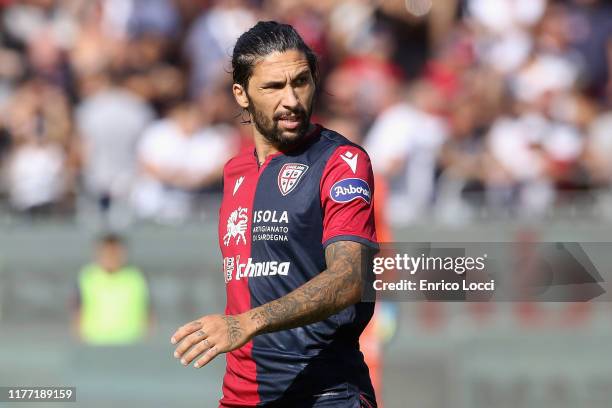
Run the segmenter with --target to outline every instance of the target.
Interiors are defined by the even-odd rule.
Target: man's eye
[[[307,82],[306,78],[299,78],[294,81],[294,82],[296,86],[302,86],[306,84]]]
[[[263,89],[274,90],[282,89],[285,86],[282,84],[269,84],[271,85],[264,86]]]

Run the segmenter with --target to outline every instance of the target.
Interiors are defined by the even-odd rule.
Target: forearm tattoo
[[[257,328],[258,333],[272,332],[301,326],[322,320],[359,301],[361,293],[362,278],[361,274],[362,258],[362,247],[359,243],[348,241],[339,241],[328,246],[325,253],[327,265],[327,269],[294,291],[278,299],[253,309],[250,316]]]

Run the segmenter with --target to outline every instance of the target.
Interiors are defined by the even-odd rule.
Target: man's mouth
[[[290,130],[292,130],[297,129],[301,122],[301,116],[297,115],[283,115],[285,116],[281,116],[278,120],[278,123],[284,128]]]

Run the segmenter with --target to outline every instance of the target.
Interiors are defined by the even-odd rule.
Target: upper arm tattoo
[[[251,318],[256,324],[259,333],[276,331],[301,326],[322,320],[359,301],[361,294],[363,257],[365,252],[362,245],[356,242],[348,241],[339,241],[329,245],[326,249],[325,254],[327,269],[297,289],[282,297],[251,310]]]
[[[344,284],[349,286],[361,282],[361,274],[363,249],[362,245],[356,242],[348,241],[339,241],[329,245],[326,249],[325,255],[327,266],[327,271],[334,275],[340,275],[345,276]]]

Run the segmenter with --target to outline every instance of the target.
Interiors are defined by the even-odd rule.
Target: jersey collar
[[[285,151],[279,151],[271,154],[267,156],[264,162],[260,166],[258,159],[256,148],[253,148],[253,153],[254,159],[258,166],[259,169],[266,164],[272,159],[282,155],[285,155],[305,150],[310,146],[320,133],[322,129],[321,125],[315,123],[313,129],[305,135],[303,139],[300,143],[289,150]]]

